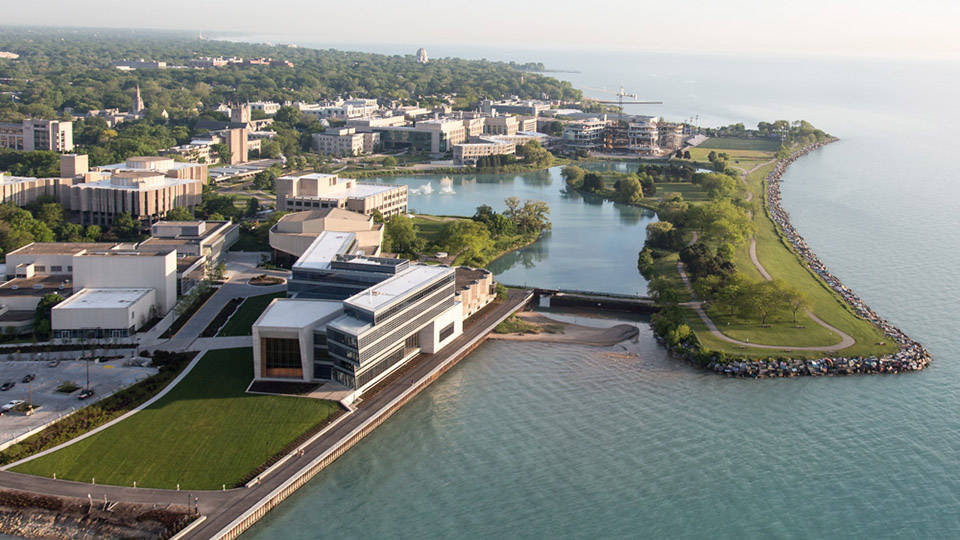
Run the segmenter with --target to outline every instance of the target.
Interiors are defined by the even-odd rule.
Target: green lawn
[[[672,193],[680,193],[685,201],[698,202],[710,200],[707,192],[699,185],[688,182],[656,182],[656,193],[649,199],[662,199],[667,197]]]
[[[263,312],[269,304],[275,298],[283,298],[287,294],[283,292],[279,292],[257,296],[247,297],[244,301],[219,332],[217,335],[221,337],[230,336],[247,336],[252,335],[251,326]]]
[[[780,142],[776,140],[766,139],[754,139],[731,137],[711,137],[696,147],[711,150],[721,150],[725,151],[734,150],[753,150],[765,152],[776,152],[780,146]]]
[[[143,487],[194,489],[219,489],[222,484],[233,486],[300,435],[340,410],[338,403],[305,398],[255,395],[244,392],[253,375],[251,348],[209,351],[188,376],[168,394],[146,409],[126,420],[64,449],[17,467],[18,472],[88,482],[94,477],[97,483],[129,486],[134,482]]]
[[[773,159],[773,155],[769,152],[754,150],[717,150],[700,146],[691,149],[691,160],[695,161],[704,162],[708,162],[708,156],[711,151],[724,152],[729,155],[728,165],[733,168],[738,168],[745,172],[750,170],[759,165]]]
[[[420,236],[430,243],[438,243],[442,229],[449,223],[458,219],[470,219],[468,218],[450,218],[419,215],[413,218],[413,222],[420,232]]]

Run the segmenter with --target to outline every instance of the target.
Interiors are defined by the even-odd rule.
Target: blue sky
[[[576,49],[580,48],[739,53],[960,58],[960,43],[953,36],[960,23],[960,0],[791,0],[689,0],[653,1],[593,0],[589,2],[562,0],[418,0],[413,2],[381,1],[354,2],[315,0],[233,0],[229,2],[206,0],[162,0],[158,2],[118,2],[114,0],[32,0],[28,2],[10,2],[3,7],[2,24],[152,28],[244,33],[275,36],[289,35],[292,40],[332,43],[445,43],[474,46],[488,43],[503,47]]]

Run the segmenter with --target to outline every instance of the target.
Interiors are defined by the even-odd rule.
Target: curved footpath
[[[705,367],[716,372],[732,376],[754,377],[870,373],[896,373],[922,370],[928,366],[932,358],[923,346],[874,312],[833,274],[827,268],[816,256],[790,222],[789,215],[781,206],[780,180],[789,165],[806,154],[836,140],[824,142],[802,148],[777,164],[767,177],[765,183],[765,199],[767,213],[776,224],[779,233],[791,243],[807,267],[814,272],[862,318],[872,323],[901,346],[896,353],[881,356],[861,357],[826,357],[816,360],[799,359],[728,362],[712,362]],[[695,311],[713,335],[721,340],[746,347],[775,349],[787,351],[811,351],[834,352],[850,347],[856,343],[853,337],[830,325],[808,310],[806,314],[816,323],[842,337],[839,344],[821,347],[796,347],[753,344],[732,339],[722,333],[703,311],[701,301],[686,304]],[[752,263],[767,281],[773,278],[760,263],[756,254],[756,240],[752,237],[749,252]],[[678,263],[678,270],[688,290],[692,291],[682,263]],[[679,356],[688,356],[688,351],[672,351]],[[752,168],[751,173],[767,163]],[[752,200],[752,192],[746,200]]]

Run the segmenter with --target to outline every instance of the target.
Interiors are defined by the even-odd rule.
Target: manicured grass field
[[[708,156],[711,151],[724,152],[729,155],[729,160],[728,165],[733,168],[737,168],[745,172],[750,170],[759,165],[772,159],[773,155],[768,152],[753,150],[718,150],[700,147],[691,148],[691,159],[695,161],[704,162],[708,162]]]
[[[721,150],[725,151],[732,150],[753,150],[765,152],[776,152],[779,148],[780,144],[778,140],[764,139],[755,139],[731,137],[711,137],[696,147],[712,150]]]
[[[649,199],[662,199],[667,197],[672,193],[680,193],[685,201],[698,202],[710,200],[706,191],[702,189],[699,185],[688,182],[656,182],[656,193]]]
[[[136,480],[138,487],[174,488],[179,484],[182,489],[220,489],[221,484],[234,485],[300,435],[338,411],[338,403],[306,398],[256,395],[243,392],[254,375],[250,348],[209,351],[184,380],[156,403],[126,420],[62,450],[16,467],[17,472],[79,481],[130,486]]]
[[[428,242],[435,243],[440,240],[440,233],[445,226],[457,218],[450,218],[427,216],[415,216],[413,219],[414,225],[420,230],[420,234]]]
[[[221,337],[230,336],[247,336],[252,335],[251,326],[263,312],[269,304],[275,298],[282,298],[287,295],[283,292],[278,292],[269,294],[250,297],[246,298],[237,310],[231,317],[217,335]]]

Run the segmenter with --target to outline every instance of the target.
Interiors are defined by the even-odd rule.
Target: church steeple
[[[133,113],[141,113],[145,107],[141,95],[139,84],[136,87],[135,104],[134,102]]]

